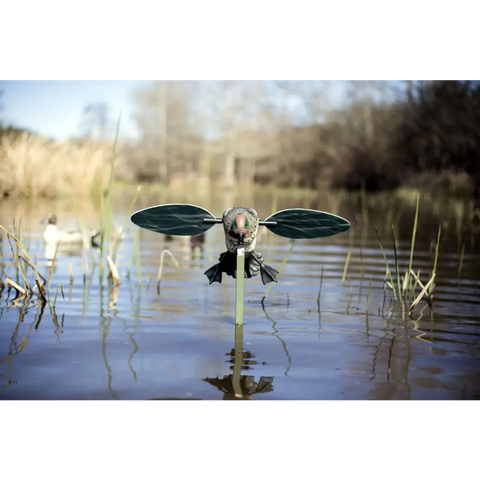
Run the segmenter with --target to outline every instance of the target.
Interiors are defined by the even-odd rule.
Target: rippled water
[[[480,261],[476,210],[429,201],[422,202],[413,266],[426,284],[433,263],[438,224],[442,222],[442,238],[433,306],[420,302],[410,317],[384,286],[385,264],[373,226],[377,226],[389,258],[394,262],[389,223],[397,224],[400,269],[403,274],[409,262],[414,206],[410,200],[401,198],[386,205],[384,196],[363,206],[351,197],[286,195],[277,197],[267,193],[188,198],[185,194],[144,194],[134,210],[159,203],[182,201],[203,205],[218,216],[227,207],[237,204],[255,207],[264,218],[277,209],[292,207],[318,208],[340,214],[352,221],[352,232],[324,239],[297,242],[280,276],[262,307],[261,300],[267,289],[258,278],[246,280],[245,324],[242,332],[234,326],[235,288],[234,279],[224,276],[223,285],[209,285],[203,272],[216,262],[224,247],[221,227],[208,230],[202,255],[192,253],[188,243],[178,238],[168,243],[163,236],[129,226],[119,250],[118,266],[122,284],[115,290],[99,278],[99,250],[88,251],[88,273],[81,251],[60,251],[51,283],[52,298],[58,285],[63,283],[65,299],[59,290],[55,309],[40,304],[35,296],[28,301],[15,302],[15,289],[0,292],[0,399],[227,399],[232,398],[277,399],[480,399]],[[94,228],[99,223],[97,209],[93,205],[78,212],[78,205],[3,202],[0,212],[0,224],[12,229],[12,218],[21,219],[28,250],[42,273],[48,278],[40,220],[47,211],[55,210],[62,224],[72,227],[79,215]],[[258,248],[268,263],[278,269],[291,247],[290,241],[266,232],[258,241]],[[115,199],[115,220],[121,225],[131,210],[129,193]],[[161,251],[168,246],[181,265],[177,270],[166,255],[159,295],[156,281]],[[2,245],[4,272],[16,280],[9,244],[4,237]],[[351,256],[343,284],[344,267],[349,250]],[[135,234],[139,235],[140,257],[135,246]],[[69,268],[74,273],[70,284]]]

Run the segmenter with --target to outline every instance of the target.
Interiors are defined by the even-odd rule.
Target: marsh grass
[[[14,305],[19,306],[19,301],[22,300],[27,303],[36,291],[41,304],[48,304],[52,306],[52,301],[50,293],[50,287],[58,248],[58,244],[52,263],[48,280],[42,275],[39,272],[25,247],[17,236],[4,227],[0,225],[0,231],[5,233],[9,242],[12,253],[13,266],[19,278],[21,277],[24,286],[20,285],[20,281],[15,282],[9,275],[5,273],[5,268],[2,269],[6,279],[6,283],[9,288],[14,288],[21,296],[15,299]],[[35,287],[28,280],[28,268],[32,269],[35,279]],[[58,287],[53,302],[55,306],[58,291]],[[63,285],[61,287],[62,295],[64,298]],[[12,243],[12,241],[15,245],[15,249]]]
[[[434,282],[439,252],[439,247],[441,235],[441,226],[439,226],[435,251],[435,256],[434,265],[429,280],[425,286],[420,279],[420,269],[416,275],[413,269],[413,262],[415,247],[415,243],[418,225],[418,218],[420,195],[417,193],[415,214],[413,227],[409,261],[409,265],[403,277],[401,277],[397,246],[397,240],[394,225],[391,226],[392,230],[394,257],[394,263],[393,268],[390,267],[383,245],[376,227],[375,228],[381,250],[386,266],[386,276],[389,280],[384,280],[384,288],[389,287],[393,293],[395,301],[410,302],[409,313],[411,313],[416,305],[426,296],[428,304],[431,305],[433,298]],[[420,292],[416,297],[416,289],[418,285],[422,288]],[[392,275],[392,268],[395,272],[396,282],[394,282]]]
[[[52,308],[55,309],[56,305],[57,298],[58,294],[58,290],[60,289],[62,294],[62,298],[65,299],[63,287],[63,284],[59,284],[56,289],[54,298]]]
[[[100,198],[101,216],[100,241],[100,262],[99,269],[100,281],[103,281],[104,267],[104,259],[107,249],[107,242],[111,244],[114,241],[112,237],[113,228],[112,221],[113,210],[112,205],[112,189],[115,161],[117,152],[117,148],[120,125],[122,115],[120,114],[117,123],[115,136],[113,144],[111,147],[111,152],[109,166],[109,174],[105,202],[103,198],[103,194]]]
[[[107,143],[88,140],[76,141],[57,142],[30,134],[26,133],[18,136],[3,135],[0,139],[0,196],[35,198],[41,197],[52,198],[67,196],[72,193],[80,197],[84,197],[105,189],[108,177],[108,157],[111,146]]]

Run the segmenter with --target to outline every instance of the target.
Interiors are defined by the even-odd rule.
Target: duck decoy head
[[[233,253],[239,248],[244,248],[248,253],[254,250],[255,246],[259,222],[259,217],[256,211],[252,209],[243,207],[235,207],[225,211],[223,215],[223,223],[225,234],[227,249]]]
[[[56,214],[52,213],[50,213],[46,215],[41,221],[42,224],[55,225],[57,224],[57,218]]]

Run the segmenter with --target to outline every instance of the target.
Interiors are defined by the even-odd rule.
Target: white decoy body
[[[63,246],[73,246],[89,248],[92,246],[96,246],[95,239],[101,234],[96,231],[84,231],[78,230],[66,232],[62,231],[57,228],[57,216],[54,214],[48,214],[42,221],[42,223],[47,223],[43,236],[44,240],[47,245],[56,245],[60,242]]]

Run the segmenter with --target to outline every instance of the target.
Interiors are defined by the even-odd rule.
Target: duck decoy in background
[[[203,246],[205,242],[205,233],[200,233],[202,234],[191,236],[190,239],[190,247],[192,251],[197,250],[203,250]]]
[[[192,258],[202,258],[203,249],[205,241],[205,232],[200,234],[191,236],[189,239],[185,237],[185,241],[179,242],[182,249],[188,250],[192,253]],[[174,241],[175,237],[171,235],[165,235],[165,242],[169,243]]]
[[[204,233],[216,224],[223,223],[227,252],[221,253],[219,263],[205,271],[210,283],[222,281],[222,272],[235,278],[236,272],[236,255],[238,249],[244,249],[245,255],[245,277],[250,278],[260,273],[264,284],[275,281],[278,274],[277,270],[264,264],[262,255],[255,251],[258,227],[264,226],[277,235],[293,239],[310,239],[329,236],[347,231],[350,227],[348,220],[333,214],[310,209],[296,208],[278,211],[263,221],[259,221],[259,216],[255,210],[243,207],[235,207],[226,210],[221,218],[217,218],[207,210],[199,206],[187,204],[168,204],[146,208],[132,214],[131,221],[138,226],[155,232],[170,235],[194,236]]]
[[[57,229],[57,216],[51,212],[43,219],[41,223],[47,223],[43,236],[46,244],[51,245],[57,245],[60,241],[62,246],[79,246],[83,245],[85,247],[98,246],[98,240],[101,232],[96,231],[85,231],[79,230],[64,232]]]

